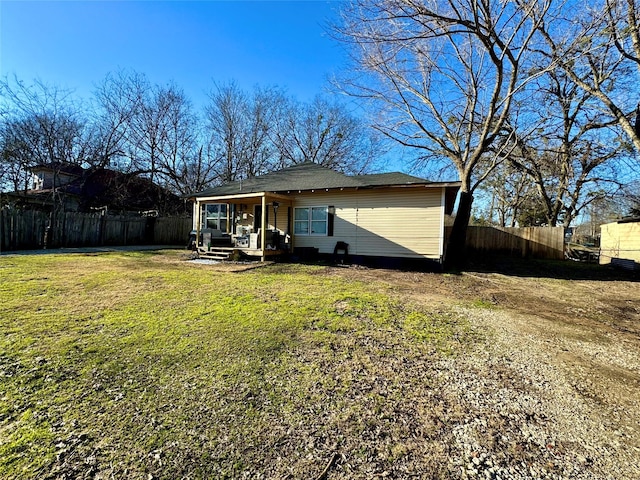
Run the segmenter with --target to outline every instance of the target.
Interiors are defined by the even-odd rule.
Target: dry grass
[[[480,339],[466,320],[449,308],[436,311],[402,300],[385,284],[328,275],[325,267],[273,265],[257,269],[196,266],[181,262],[179,252],[0,257],[0,477],[7,478],[316,478],[326,470],[352,478],[369,478],[375,474],[448,476],[451,466],[445,462],[451,423],[464,414],[442,392],[431,366],[440,359],[455,356]]]

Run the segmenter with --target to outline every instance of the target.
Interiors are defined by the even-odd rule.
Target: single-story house
[[[627,218],[619,221],[601,225],[600,264],[611,264],[632,270],[636,269],[640,269],[640,218]]]
[[[193,202],[193,228],[198,250],[201,255],[224,258],[230,251],[238,250],[247,255],[264,258],[288,252],[303,256],[310,253],[349,255],[357,260],[376,257],[430,260],[441,263],[444,255],[444,237],[445,215],[451,214],[460,182],[433,182],[399,172],[361,175],[347,175],[311,162],[305,162],[271,173],[214,187],[188,196]]]

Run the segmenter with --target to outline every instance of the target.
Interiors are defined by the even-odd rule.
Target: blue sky
[[[58,86],[74,89],[79,97],[87,98],[107,73],[123,69],[130,69],[146,74],[152,82],[162,84],[173,81],[182,88],[197,106],[206,101],[205,93],[212,88],[212,81],[223,82],[234,80],[243,88],[249,89],[255,85],[278,85],[300,100],[308,100],[328,87],[327,80],[344,66],[345,55],[342,47],[327,34],[327,24],[336,19],[342,2],[336,1],[114,1],[60,1],[0,0],[0,75],[15,75],[28,82],[36,78]]]

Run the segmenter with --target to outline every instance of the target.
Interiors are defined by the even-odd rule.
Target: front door
[[[253,232],[257,233],[258,231],[262,226],[262,206],[258,204],[254,206],[254,219]],[[267,209],[267,213],[265,223],[268,227],[268,207]]]

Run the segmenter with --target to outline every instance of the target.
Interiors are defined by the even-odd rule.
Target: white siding
[[[443,219],[442,188],[393,188],[351,191],[303,193],[296,196],[295,207],[316,206],[335,206],[334,236],[310,236],[296,235],[294,245],[298,247],[317,247],[321,253],[332,253],[337,241],[343,241],[349,244],[349,253],[355,255],[381,256],[440,259],[442,252]]]

